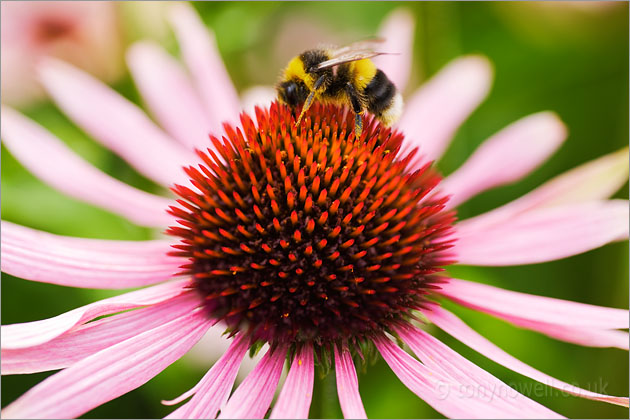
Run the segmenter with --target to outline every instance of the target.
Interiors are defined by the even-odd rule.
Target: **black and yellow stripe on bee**
[[[392,125],[398,118],[400,114],[393,115],[392,113],[396,98],[397,91],[394,85],[379,68],[375,75],[365,88],[363,92],[367,102],[367,110],[388,126]]]
[[[291,107],[296,107],[304,103],[311,92],[315,91],[313,99],[325,103],[333,103],[341,105],[350,105],[355,114],[360,115],[367,111],[372,114],[383,123],[388,126],[392,125],[398,118],[402,110],[402,100],[394,85],[382,71],[378,69],[370,59],[361,59],[340,64],[332,68],[316,69],[319,64],[331,59],[331,54],[328,50],[317,49],[306,51],[289,62],[277,87],[279,99]]]

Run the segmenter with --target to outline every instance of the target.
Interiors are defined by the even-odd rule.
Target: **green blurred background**
[[[478,214],[518,197],[552,177],[579,164],[628,145],[628,3],[602,3],[422,2],[415,3],[375,2],[282,3],[268,2],[214,2],[193,4],[209,27],[213,28],[229,72],[240,92],[253,84],[273,84],[284,63],[303,48],[324,41],[341,44],[374,35],[382,18],[396,7],[405,7],[415,15],[416,23],[412,77],[406,95],[452,59],[462,54],[477,53],[488,56],[495,66],[495,83],[489,96],[464,125],[438,167],[446,174],[453,172],[484,139],[511,122],[530,113],[548,109],[556,111],[569,127],[569,140],[551,159],[522,181],[481,194],[459,208],[460,219]],[[450,272],[461,278],[497,285],[507,289],[607,306],[628,308],[628,243],[615,243],[582,255],[551,263],[501,268],[451,267]],[[567,382],[609,394],[628,396],[628,354],[621,350],[584,348],[558,341],[452,305],[447,305],[477,330],[515,356],[541,370]],[[86,237],[143,240],[156,234],[121,218],[64,196],[31,175],[2,147],[2,219],[59,234]],[[2,324],[7,324],[49,317],[118,292],[74,289],[25,281],[2,274]],[[85,415],[91,418],[160,418],[172,410],[158,401],[172,398],[194,385],[212,361],[201,366],[183,358],[146,385]],[[404,387],[382,361],[359,373],[360,389],[368,416],[376,418],[442,417]],[[627,417],[629,410],[567,396],[547,387],[533,388],[534,382],[483,358],[446,335],[435,331],[437,336],[465,356],[509,384],[527,392],[530,397],[568,417]],[[77,129],[52,105],[45,103],[27,108],[24,112],[51,130],[89,161],[123,181],[152,192],[162,191]],[[317,380],[310,417],[340,417],[333,375]],[[2,406],[7,404],[49,374],[2,377]],[[126,44],[146,35],[139,31],[133,6],[118,5]],[[113,86],[126,97],[141,103],[128,74]],[[178,48],[171,33],[155,36],[175,54]],[[627,185],[616,197],[627,198]]]

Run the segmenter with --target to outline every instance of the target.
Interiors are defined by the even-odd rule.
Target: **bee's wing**
[[[372,38],[374,39],[363,40],[341,48],[334,50],[330,53],[331,57],[330,59],[320,63],[316,67],[317,70],[333,67],[345,63],[374,57],[379,55],[390,54],[390,53],[376,51],[377,47],[385,41],[381,38]]]
[[[366,51],[375,51],[385,42],[385,38],[373,37],[374,38],[369,38],[335,49],[331,53],[331,59],[344,55],[348,54],[349,52]]]
[[[339,56],[320,63],[316,67],[317,70],[337,66],[344,63],[366,59],[381,55],[392,54],[392,53],[369,51],[351,51],[344,55]]]

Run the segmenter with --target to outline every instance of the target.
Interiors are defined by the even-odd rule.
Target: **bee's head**
[[[277,86],[278,96],[280,101],[288,105],[289,107],[294,108],[304,103],[309,95],[309,91],[304,83],[300,81],[290,80],[281,83]]]

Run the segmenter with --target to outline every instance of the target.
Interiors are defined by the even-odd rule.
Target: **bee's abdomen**
[[[365,98],[367,99],[367,110],[378,117],[384,113],[387,109],[391,107],[394,97],[396,93],[396,89],[394,85],[380,69],[379,69],[372,80],[368,84],[365,88],[363,93]]]

